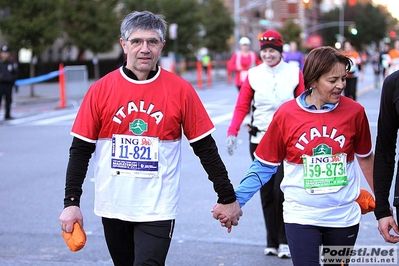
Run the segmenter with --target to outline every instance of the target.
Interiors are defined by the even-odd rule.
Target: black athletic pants
[[[12,95],[12,91],[13,85],[11,84],[6,83],[2,84],[0,82],[0,105],[1,107],[3,97],[4,95],[5,101],[5,118],[11,118],[11,113]]]
[[[171,220],[148,222],[131,222],[114,219],[102,218],[102,221],[107,245],[112,259],[115,266],[164,266],[166,258],[170,245],[174,227],[175,220]]]
[[[283,206],[284,196],[281,190],[280,185],[284,175],[283,168],[283,163],[281,163],[277,171],[266,184],[262,186],[260,190],[260,194],[266,230],[267,236],[266,234],[267,247],[278,248],[280,244],[287,244],[285,229],[283,218]],[[250,153],[253,161],[255,156],[253,154],[258,144],[250,143]]]
[[[355,102],[357,99],[357,83],[358,79],[357,77],[355,78],[346,78],[346,86],[344,90],[344,94],[345,96],[350,98],[354,100]]]

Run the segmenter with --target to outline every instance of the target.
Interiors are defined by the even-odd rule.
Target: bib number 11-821
[[[111,167],[111,174],[114,176],[124,176],[144,178],[153,178],[158,176],[158,159],[159,139],[154,137],[123,135],[115,134],[112,138]]]

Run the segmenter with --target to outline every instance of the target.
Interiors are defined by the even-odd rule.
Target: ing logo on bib
[[[129,124],[129,130],[136,135],[141,135],[145,132],[146,132],[148,128],[148,124],[141,119],[135,119],[134,121]]]

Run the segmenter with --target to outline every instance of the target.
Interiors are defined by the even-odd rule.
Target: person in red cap
[[[227,151],[231,156],[236,146],[236,139],[242,123],[247,114],[252,110],[251,117],[251,124],[248,125],[250,137],[250,145],[249,149],[252,160],[254,160],[254,152],[260,141],[267,130],[272,119],[274,113],[281,104],[301,94],[304,90],[303,76],[298,66],[286,63],[282,57],[283,42],[280,33],[274,30],[266,30],[259,39],[260,51],[260,56],[263,62],[262,64],[248,70],[248,75],[240,90],[235,109],[227,134],[226,147]],[[263,186],[260,192],[263,211],[267,234],[267,245],[264,251],[264,255],[276,255],[281,258],[289,258],[290,254],[285,234],[282,205],[283,199],[283,194],[279,186],[283,177],[283,168],[281,164],[278,171],[273,176],[269,182]]]
[[[247,76],[249,68],[253,67],[262,63],[261,58],[260,60],[259,55],[250,49],[251,42],[248,37],[242,37],[239,41],[240,48],[239,51],[235,52],[232,56],[228,62],[227,66],[229,71],[235,71],[235,84],[238,90],[239,91]]]

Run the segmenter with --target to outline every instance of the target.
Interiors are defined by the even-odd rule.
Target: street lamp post
[[[340,23],[339,28],[339,35],[340,39],[337,41],[341,43],[344,41],[344,22],[345,24],[344,15],[344,3],[343,0],[340,8],[339,11],[339,19]]]
[[[174,65],[173,63],[174,68],[173,71],[175,71],[176,74],[178,69],[177,65],[178,57],[177,57],[178,39],[178,35],[177,31],[178,27],[178,24],[174,23],[173,23],[169,25],[169,38],[174,41],[173,42]]]
[[[274,15],[274,11],[272,7],[272,4],[273,0],[268,0],[267,3],[267,9],[265,11],[265,18],[269,21],[270,29],[273,29],[274,25],[273,24]]]
[[[239,42],[239,22],[240,18],[239,13],[240,12],[239,9],[240,5],[239,0],[234,0],[234,19],[235,25],[234,30],[235,48],[235,50],[238,50],[239,46],[238,44]]]

